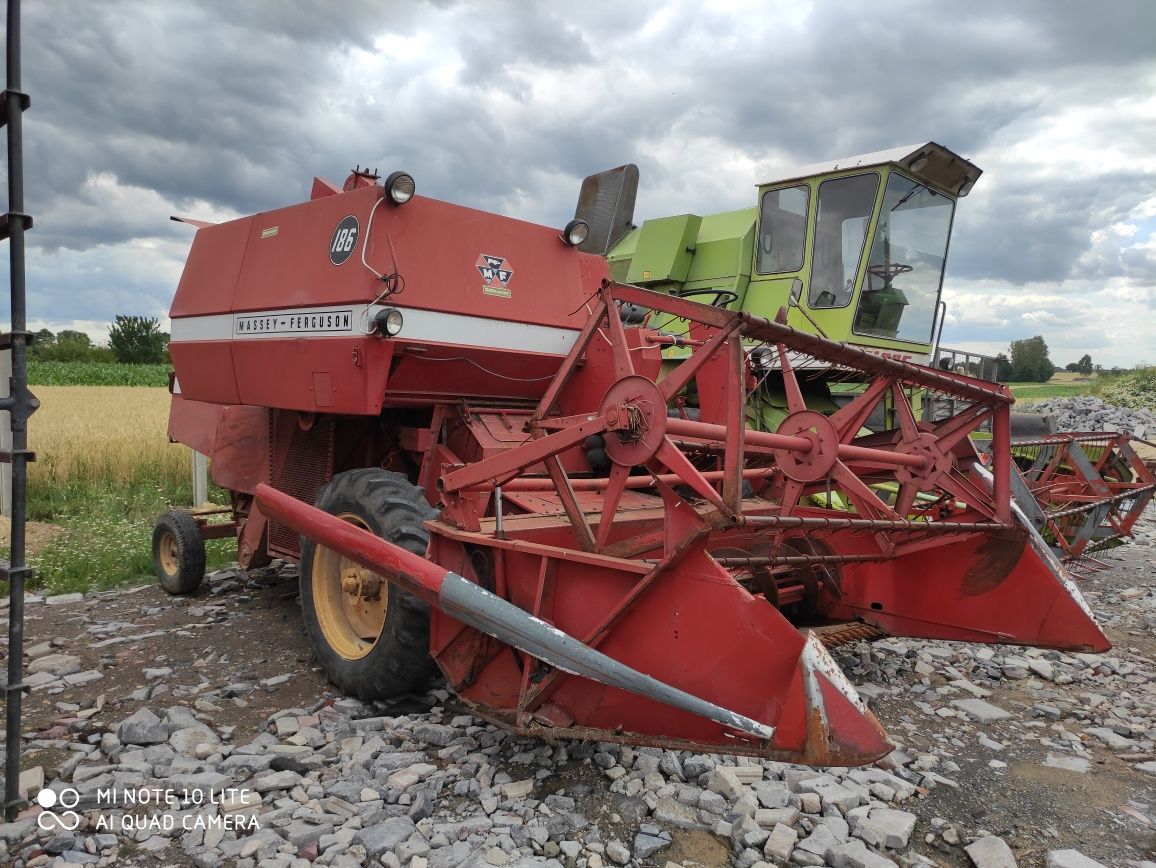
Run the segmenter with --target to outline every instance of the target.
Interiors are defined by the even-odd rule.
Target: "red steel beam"
[[[503,492],[519,492],[554,491],[554,485],[550,479],[543,477],[521,477],[502,484]],[[670,485],[678,485],[683,481],[679,475],[672,473],[629,476],[624,487],[630,489],[651,488],[658,482]],[[571,478],[570,483],[573,491],[601,491],[606,489],[609,482],[607,477],[597,478]],[[774,474],[777,468],[771,467],[747,468],[742,471],[742,479],[756,479],[769,477]],[[703,478],[711,482],[724,480],[726,471],[700,471]],[[484,490],[484,485],[475,488]]]
[[[987,404],[1013,404],[1014,399],[1007,387],[876,355],[858,347],[809,334],[789,326],[739,311],[730,311],[699,304],[637,287],[613,284],[611,296],[649,309],[662,311],[722,329],[736,318],[742,321],[739,331],[745,336],[774,343],[782,343],[791,348],[843,365],[883,377],[899,376],[908,382]]]
[[[843,444],[839,444],[837,453],[840,458],[870,462],[890,466],[904,466],[923,470],[928,460],[921,456]],[[811,451],[812,443],[808,438],[748,430],[743,433],[743,439],[747,444],[804,453]],[[726,426],[673,418],[667,419],[667,431],[675,435],[692,436],[725,441],[730,433]]]
[[[581,443],[587,436],[603,433],[608,427],[607,421],[599,415],[591,414],[590,420],[559,431],[542,438],[528,441],[520,446],[468,465],[438,479],[438,488],[450,493],[482,483],[493,485],[529,467]]]
[[[995,522],[965,522],[943,521],[928,522],[884,519],[858,519],[835,517],[772,516],[741,516],[741,523],[753,526],[769,526],[790,529],[796,528],[825,530],[912,531],[932,533],[984,532],[1014,529],[1014,525]]]

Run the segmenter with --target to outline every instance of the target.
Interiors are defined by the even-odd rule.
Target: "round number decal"
[[[333,265],[341,265],[349,258],[357,242],[359,233],[359,224],[357,219],[353,214],[345,217],[339,222],[332,235],[329,248],[329,256]]]

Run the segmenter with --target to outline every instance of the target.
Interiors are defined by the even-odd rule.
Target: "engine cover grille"
[[[299,422],[299,414],[292,412],[276,412],[271,414],[271,428],[268,478],[273,487],[311,505],[315,504],[319,490],[333,477],[334,427],[331,420],[317,420],[306,430]],[[291,529],[277,522],[269,521],[268,547],[271,554],[291,560],[298,560],[301,550],[300,537]]]

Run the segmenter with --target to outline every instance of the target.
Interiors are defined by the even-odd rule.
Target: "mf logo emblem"
[[[477,259],[476,266],[482,277],[486,286],[495,286],[508,287],[513,273],[512,269],[504,258],[490,255],[482,254]]]

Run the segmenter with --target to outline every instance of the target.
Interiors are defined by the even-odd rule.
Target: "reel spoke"
[[[781,343],[776,345],[789,412],[793,413],[802,411],[807,409],[806,402],[803,397],[794,371],[789,362],[786,349]]]
[[[668,437],[664,437],[655,455],[657,459],[678,476],[698,494],[713,504],[724,514],[730,514],[730,510],[717,492],[685,455]]]
[[[601,551],[606,547],[619,503],[624,492],[631,468],[622,464],[614,463],[612,467],[604,498],[595,541],[595,551]]]
[[[918,439],[920,432],[908,397],[898,382],[892,382],[891,391],[896,417],[899,423],[904,442],[912,442]]]

